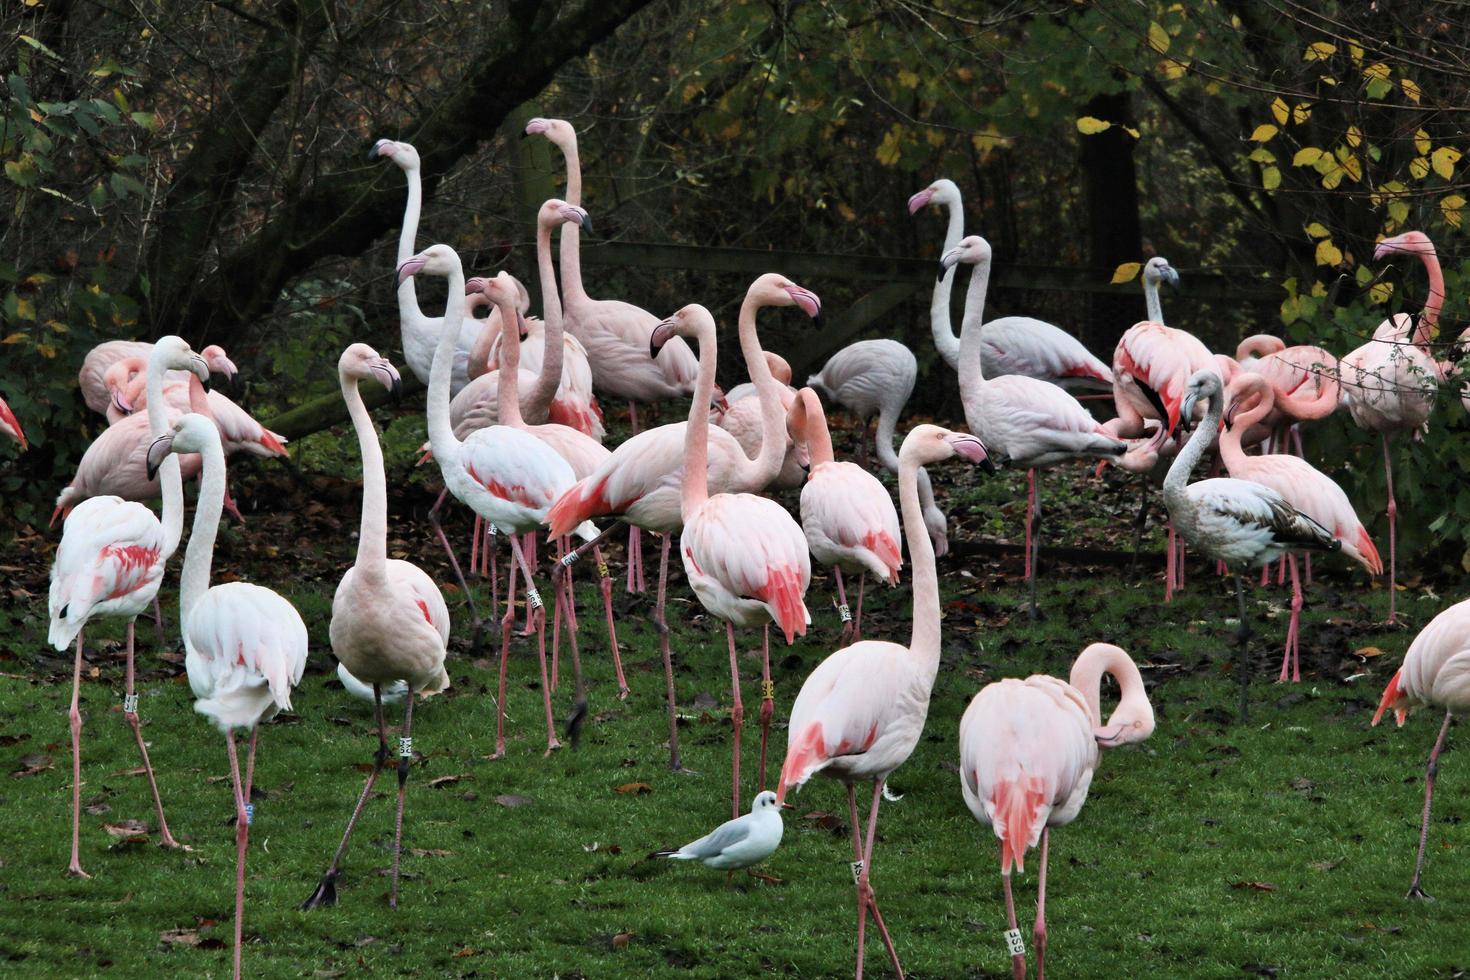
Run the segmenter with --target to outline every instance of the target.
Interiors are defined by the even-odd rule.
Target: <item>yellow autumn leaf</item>
[[[1336,266],[1342,262],[1343,256],[1341,251],[1332,241],[1330,237],[1318,242],[1315,251],[1315,260],[1317,265]]]
[[[1421,180],[1427,176],[1430,171],[1430,163],[1427,157],[1421,156],[1410,161],[1409,167],[1411,175],[1416,179]]]
[[[1271,111],[1278,124],[1285,125],[1289,116],[1289,108],[1284,100],[1278,96],[1271,102]]]
[[[1328,42],[1319,42],[1309,45],[1304,54],[1304,61],[1310,62],[1313,61],[1324,60],[1330,57],[1336,52],[1336,46]]]
[[[1011,140],[1000,133],[993,124],[988,124],[985,129],[972,134],[971,141],[974,148],[981,156],[982,161],[986,160],[994,150],[1008,148],[1011,144]]]
[[[1269,124],[1261,124],[1255,128],[1250,137],[1252,141],[1264,143],[1274,137],[1279,131],[1277,126]]]
[[[1349,127],[1346,133],[1346,141],[1348,145],[1353,148],[1359,147],[1362,141],[1362,131],[1355,125]]]
[[[1140,131],[1135,128],[1127,126],[1123,126],[1123,131],[1136,140],[1140,139]]]
[[[1301,103],[1293,107],[1292,112],[1292,119],[1293,123],[1299,125],[1305,123],[1310,117],[1311,113],[1311,109],[1307,104]]]
[[[1360,65],[1365,55],[1365,50],[1362,46],[1355,42],[1349,42],[1348,45],[1349,54],[1355,65]]]
[[[1268,164],[1277,162],[1275,154],[1263,147],[1257,147],[1250,153],[1248,158],[1255,162]]]
[[[1315,164],[1324,154],[1323,150],[1317,147],[1303,147],[1297,151],[1292,160],[1293,166],[1307,166]]]
[[[885,166],[895,166],[901,157],[901,149],[897,126],[886,133],[883,140],[875,154],[878,161]]]
[[[1129,282],[1136,278],[1142,267],[1142,263],[1138,262],[1128,262],[1120,264],[1115,270],[1111,280],[1111,284],[1117,284]]]
[[[900,85],[906,88],[911,89],[916,88],[920,80],[920,76],[916,73],[907,69],[901,69],[897,74],[897,79]]]
[[[1363,73],[1364,77],[1369,80],[1385,80],[1390,76],[1391,70],[1388,65],[1380,62],[1372,64],[1364,68]]]
[[[1461,228],[1462,212],[1467,202],[1462,195],[1456,194],[1448,196],[1441,200],[1440,207],[1446,221],[1454,227]]]
[[[16,314],[17,318],[31,320],[35,318],[35,314],[33,302],[28,299],[17,297],[16,308]]]
[[[1092,135],[1103,132],[1111,127],[1112,123],[1089,116],[1078,117],[1076,124],[1079,131],[1086,135]]]
[[[1319,298],[1324,298],[1327,294],[1327,290],[1325,284],[1319,280],[1314,282],[1309,292],[1312,297]]]
[[[1330,236],[1330,231],[1321,222],[1310,222],[1304,229],[1307,234],[1314,239],[1325,238]]]
[[[1160,61],[1156,67],[1156,71],[1166,80],[1171,81],[1184,77],[1187,73],[1188,62],[1167,58]]]
[[[0,339],[0,344],[9,345],[18,343],[27,338],[25,332],[14,332]]]
[[[1264,190],[1273,190],[1279,187],[1281,183],[1281,174],[1279,169],[1274,166],[1268,166],[1263,169],[1262,174],[1262,182]]]
[[[1331,161],[1331,157],[1326,157],[1325,161],[1329,166],[1323,173],[1321,182],[1323,187],[1328,190],[1333,190],[1340,184],[1345,174],[1345,172],[1342,167]]]
[[[1348,155],[1341,161],[1341,165],[1346,174],[1355,182],[1361,180],[1362,174],[1362,169],[1361,160],[1356,156],[1352,155]]]
[[[1421,95],[1421,91],[1419,85],[1411,79],[1403,78],[1400,83],[1404,96],[1415,104],[1419,104]]]
[[[1426,156],[1429,154],[1431,147],[1430,137],[1425,130],[1420,129],[1415,132],[1414,143],[1415,149],[1421,155]]]
[[[1463,156],[1459,150],[1448,146],[1441,146],[1433,151],[1430,158],[1433,171],[1447,181],[1453,178],[1454,164]]]
[[[839,202],[837,205],[837,211],[845,220],[850,222],[856,220],[857,215],[854,209],[845,202]]]
[[[1407,221],[1409,216],[1410,210],[1408,203],[1402,200],[1395,200],[1388,203],[1387,209],[1391,220],[1397,224],[1401,225]]]
[[[1387,302],[1392,295],[1393,291],[1393,287],[1392,283],[1384,282],[1378,282],[1369,288],[1369,296],[1372,302],[1380,305]]]
[[[1156,22],[1150,22],[1148,30],[1148,42],[1151,48],[1161,55],[1167,53],[1170,45],[1170,38],[1166,30]]]

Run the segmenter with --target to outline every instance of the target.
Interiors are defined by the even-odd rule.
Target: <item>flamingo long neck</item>
[[[814,471],[821,464],[835,461],[833,446],[823,407],[817,393],[809,388],[803,388],[798,394],[792,410],[793,427],[800,433],[807,446],[810,469]]]
[[[1103,725],[1101,710],[1101,678],[1104,673],[1111,675],[1119,685],[1120,701],[1109,721],[1130,720],[1138,714],[1140,706],[1151,714],[1142,677],[1136,665],[1122,649],[1109,644],[1095,643],[1085,649],[1075,662],[1070,673],[1069,683],[1081,693],[1086,701],[1092,723],[1095,727]]]
[[[415,243],[422,205],[422,184],[420,166],[414,166],[405,170],[407,185],[407,200],[398,244],[395,268],[415,254]],[[417,302],[415,282],[412,276],[398,285],[397,296],[400,319],[423,319],[424,315]]]
[[[882,465],[896,475],[899,469],[899,458],[894,448],[897,414],[897,410],[891,410],[886,406],[880,410],[875,431],[875,454]],[[918,489],[921,506],[926,513],[937,508],[932,489],[932,484],[925,468],[920,467],[918,475]]]
[[[981,329],[991,261],[987,256],[973,266],[965,303],[961,328],[959,375],[961,400],[971,431],[979,431],[978,426],[982,413],[980,399],[986,380],[983,375],[981,351],[982,347]]]
[[[748,290],[739,311],[738,328],[739,342],[749,375],[756,388],[761,410],[762,436],[760,448],[754,460],[740,465],[744,485],[754,490],[763,488],[778,476],[785,457],[787,442],[784,411],[781,401],[782,386],[774,379],[760,344],[756,323],[756,310],[771,304]],[[702,405],[709,406],[708,395]]]
[[[1255,394],[1256,400],[1248,409],[1236,411],[1229,426],[1222,431],[1219,437],[1217,451],[1227,472],[1234,476],[1247,462],[1247,456],[1242,443],[1243,435],[1269,415],[1275,404],[1271,388],[1264,383],[1245,388],[1238,397],[1248,397]]]
[[[961,339],[954,333],[951,321],[951,298],[956,269],[952,266],[936,283],[933,291],[930,314],[931,330],[936,348],[951,369],[959,370],[961,352]],[[958,245],[963,236],[963,208],[960,199],[947,201],[948,221],[943,250],[947,252]]]
[[[709,406],[714,391],[717,349],[715,331],[707,325],[702,324],[698,333],[699,355],[699,367],[685,437],[685,454],[681,496],[681,515],[685,521],[709,498],[707,464],[709,421]]]
[[[921,662],[931,684],[939,663],[941,631],[941,611],[934,550],[925,525],[918,490],[919,463],[910,456],[900,454],[898,475],[899,493],[904,532],[910,551],[913,598],[912,631],[909,645],[911,654]]]
[[[500,335],[502,327],[498,316],[490,316],[481,321],[481,326],[470,349],[467,368],[467,375],[471,380],[489,372],[489,361],[496,342]],[[466,310],[466,319],[474,319],[474,300],[467,299]]]
[[[358,575],[376,583],[386,582],[387,493],[384,460],[378,434],[360,393],[357,379],[339,370],[339,382],[359,444],[362,459],[363,493],[360,533],[355,567]]]
[[[561,231],[560,250],[562,289],[568,302],[586,301],[588,297],[584,289],[580,269],[579,241],[580,227],[573,223],[568,223]],[[570,205],[581,206],[582,190],[582,178],[576,136],[573,132],[569,139],[559,144],[563,154],[567,171],[565,199]]]
[[[1426,248],[1420,253],[1428,278],[1428,293],[1415,336],[1415,344],[1425,348],[1432,340],[1444,299],[1444,280],[1439,260],[1432,244],[1426,243]]]
[[[217,430],[211,433],[201,453],[202,469],[194,522],[181,573],[180,590],[180,614],[183,625],[187,628],[192,610],[208,590],[213,552],[223,507],[226,482],[225,459],[221,442]]]
[[[163,557],[165,561],[176,552],[181,540],[183,527],[184,507],[180,462],[176,454],[170,453],[159,466],[158,477],[162,492],[162,524],[164,532]],[[163,353],[156,345],[146,367],[147,404],[146,408],[151,438],[156,439],[167,434],[169,429],[167,406],[163,390],[163,380],[166,370]],[[197,385],[197,379],[191,373],[191,377]]]
[[[551,225],[538,221],[537,234],[537,254],[539,283],[542,297],[543,334],[544,346],[541,371],[523,406],[525,416],[534,419],[546,419],[562,378],[564,351],[564,328],[561,305],[550,249]],[[563,241],[571,228],[576,228],[575,222],[565,222],[563,226]],[[502,311],[503,323],[506,314]]]
[[[495,302],[503,323],[498,386],[498,424],[521,428],[526,427],[519,396],[520,339],[519,318],[512,298],[497,293]]]
[[[1147,276],[1143,276],[1143,289],[1146,301],[1147,319],[1154,322],[1164,323],[1160,297],[1160,283]]]
[[[433,454],[443,467],[459,464],[461,442],[454,434],[450,419],[450,393],[456,341],[465,306],[463,269],[456,261],[447,278],[449,291],[441,334],[432,360],[427,398],[427,423]]]
[[[1223,393],[1217,389],[1209,398],[1205,416],[1171,465],[1164,482],[1163,493],[1170,516],[1176,526],[1186,523],[1192,525],[1196,516],[1193,504],[1186,493],[1189,477],[1207,449],[1213,433],[1218,432],[1223,408]]]

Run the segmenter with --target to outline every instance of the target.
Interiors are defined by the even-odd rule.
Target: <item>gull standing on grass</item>
[[[776,851],[782,839],[784,827],[780,812],[782,807],[773,791],[762,791],[754,798],[750,812],[725,822],[709,834],[677,849],[656,851],[652,856],[676,860],[698,860],[707,867],[730,872],[748,868],[763,861]],[[769,880],[769,876],[750,874]]]

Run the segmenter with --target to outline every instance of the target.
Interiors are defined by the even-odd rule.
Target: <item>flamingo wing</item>
[[[52,568],[48,604],[51,619],[49,641],[58,649],[65,649],[73,640],[95,608],[116,604],[116,612],[136,614],[146,608],[158,591],[164,572],[164,535],[162,525],[151,510],[141,504],[110,496],[97,496],[83,501],[68,516]]]
[[[211,587],[185,614],[184,633],[188,679],[196,698],[196,711],[211,718],[223,730],[249,726],[291,706],[290,693],[303,676],[309,641],[304,623],[292,604],[270,589],[244,582],[231,582]]]
[[[896,584],[902,563],[900,522],[892,498],[881,482],[857,465],[849,462],[835,462],[821,465],[812,473],[801,494],[802,527],[812,551],[824,562],[835,562],[838,556],[827,553],[835,548],[851,553],[860,550],[867,552],[876,566],[873,570],[891,584]]]

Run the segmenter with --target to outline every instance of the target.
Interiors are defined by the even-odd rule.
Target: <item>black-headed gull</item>
[[[784,827],[775,792],[763,791],[754,798],[750,812],[725,822],[709,834],[677,849],[656,851],[653,856],[679,860],[697,860],[710,868],[729,871],[748,868],[764,860],[776,851],[781,841]]]

